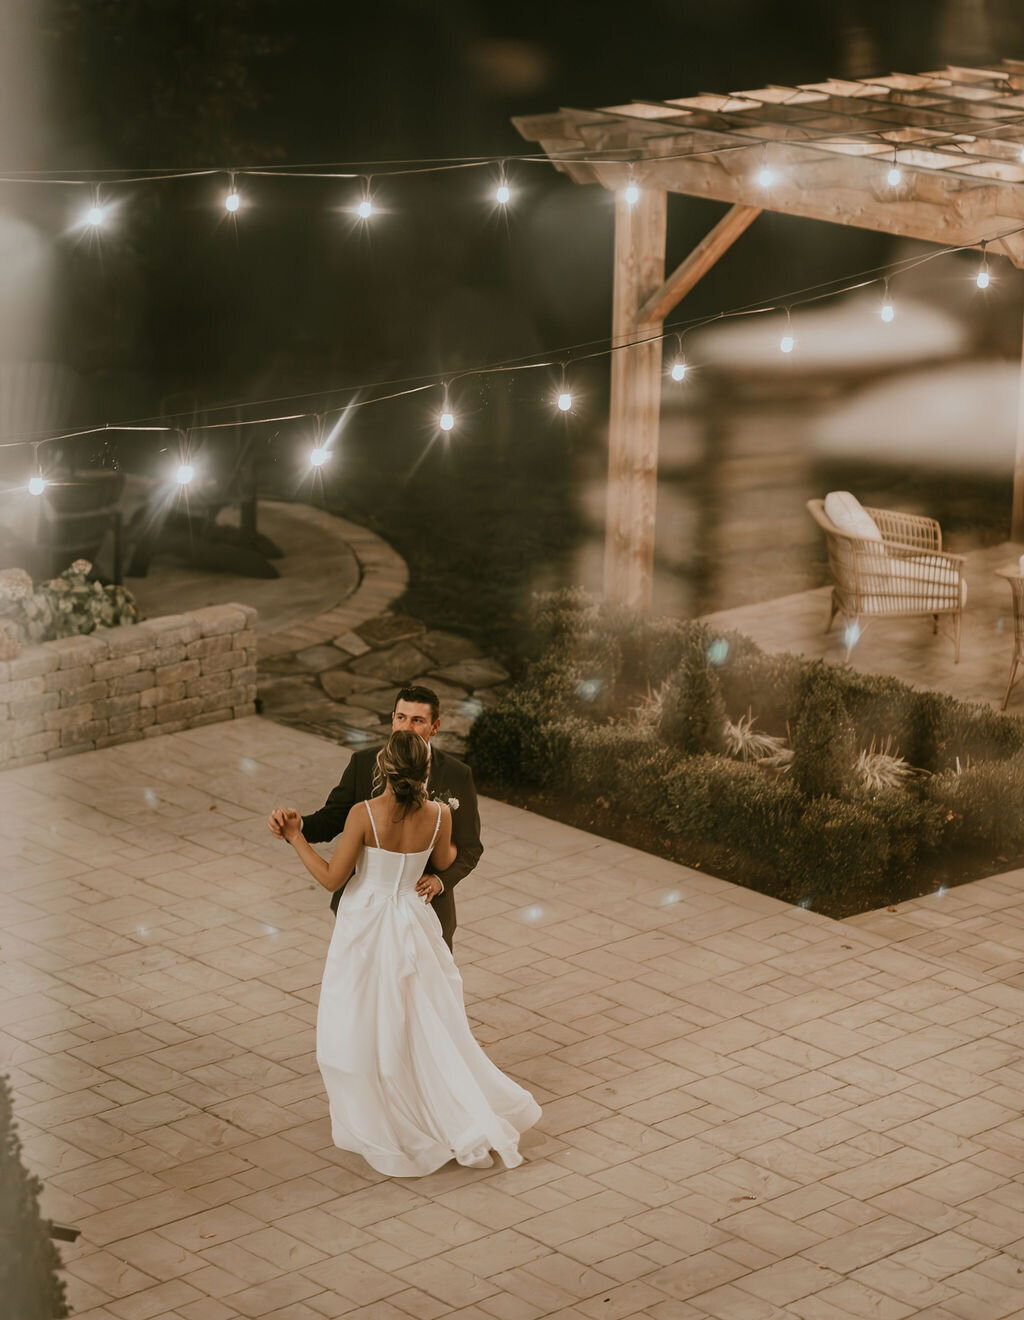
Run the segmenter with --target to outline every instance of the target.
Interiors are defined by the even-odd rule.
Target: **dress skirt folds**
[[[342,895],[325,967],[317,1020],[317,1058],[329,1098],[333,1141],[338,1148],[358,1153],[378,1172],[395,1178],[426,1175],[453,1159],[464,1165],[485,1163],[492,1148],[509,1169],[519,1164],[518,1137],[538,1120],[541,1110],[530,1094],[503,1074],[473,1039],[466,1016],[461,976],[443,939],[437,917],[414,891],[432,850],[408,854],[367,847]]]

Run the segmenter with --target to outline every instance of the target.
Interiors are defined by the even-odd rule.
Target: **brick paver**
[[[446,1168],[422,1180],[387,1180],[332,1146],[312,1038],[319,977],[330,928],[325,899],[262,823],[272,802],[317,805],[338,776],[344,752],[311,735],[252,717],[0,775],[9,859],[3,875],[0,1041],[29,1162],[45,1181],[46,1212],[83,1230],[63,1254],[78,1320],[229,1320],[233,1317],[509,1320],[632,1320],[908,1317],[991,1320],[1024,1314],[1024,873],[1013,873],[840,923],[500,803],[484,801],[485,859],[460,890],[457,950],[475,1030],[495,1061],[535,1092],[545,1116],[523,1142],[526,1164],[513,1171]]]

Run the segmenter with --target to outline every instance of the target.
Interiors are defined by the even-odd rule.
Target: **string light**
[[[990,283],[990,275],[985,244],[984,241],[981,245],[982,260],[976,276],[976,284],[979,289],[985,289],[989,287]]]
[[[455,417],[451,407],[447,383],[443,386],[444,392],[442,408],[438,418],[438,425],[441,430],[447,433],[452,431],[455,425]]]
[[[328,461],[330,454],[329,450],[322,446],[318,445],[312,449],[309,460],[312,467],[321,467]]]
[[[987,275],[987,242],[1024,232],[1024,225],[983,240],[949,246],[921,256],[864,272],[841,287],[831,287],[839,281],[826,281],[810,288],[793,291],[789,304],[755,304],[723,311],[695,321],[683,330],[654,335],[642,334],[631,342],[598,349],[585,355],[589,358],[609,356],[617,351],[630,349],[638,344],[661,343],[672,334],[678,339],[680,352],[669,372],[673,380],[683,380],[690,370],[682,355],[682,339],[684,335],[713,322],[747,315],[784,310],[787,318],[786,332],[779,341],[780,351],[787,355],[794,351],[797,341],[792,332],[791,307],[831,298],[878,283],[884,284],[883,301],[879,309],[880,318],[890,322],[896,314],[888,291],[891,275],[905,273],[938,258],[967,250],[977,244],[982,250],[984,271]],[[425,382],[421,376],[416,384],[399,380],[345,389],[353,395],[343,409],[331,408],[347,417],[353,409],[437,388],[443,383],[436,380]],[[110,431],[140,432],[145,431],[175,432],[179,429],[169,421],[153,424],[159,419],[151,419],[150,424],[136,423],[104,424],[66,433],[30,436],[0,442],[0,449],[13,449],[59,442]],[[236,403],[230,405],[233,416],[231,421],[211,421],[189,429],[204,431],[305,420],[320,414],[298,412],[238,420]],[[470,376],[490,376],[502,371],[521,371],[548,366],[552,363],[519,358],[471,369],[463,374]],[[450,380],[444,382],[444,407],[437,417],[437,426],[446,433],[453,430],[457,421],[448,396]],[[193,466],[183,461],[175,475],[179,485],[188,485],[195,473]],[[560,411],[572,411],[572,396],[566,385],[555,398]],[[384,386],[407,386],[356,401],[359,390],[378,389]],[[312,453],[327,450],[328,445],[320,443],[319,432],[309,461],[315,467],[328,460],[319,453],[313,458]],[[34,495],[41,493],[48,483],[38,475],[29,482],[29,489]],[[250,407],[292,401],[287,398],[249,402]],[[583,344],[572,347],[573,354],[592,345]],[[219,411],[215,405],[209,411]]]
[[[640,195],[640,190],[634,179],[633,172],[633,167],[631,164],[629,172],[629,179],[623,194],[625,200],[628,205],[633,206],[639,201]]]
[[[903,175],[898,163],[897,148],[894,147],[892,164],[887,174],[887,181],[890,186],[897,187],[903,182]]]
[[[28,484],[29,493],[35,496],[41,496],[47,485],[46,481],[42,476],[36,475],[30,478]]]
[[[232,214],[238,211],[240,206],[240,198],[236,188],[234,175],[232,174],[229,181],[229,190],[225,198],[224,204],[227,211]]]
[[[100,196],[98,187],[94,192],[92,205],[86,211],[84,215],[84,223],[90,227],[97,228],[103,223],[105,212],[100,200]]]
[[[780,350],[783,354],[788,354],[792,353],[796,342],[792,333],[791,316],[790,309],[786,307],[787,327],[786,332],[782,337],[779,344]]]
[[[374,208],[371,197],[371,181],[368,176],[364,181],[364,189],[362,198],[356,209],[359,218],[365,220],[370,218],[374,213]]]
[[[573,397],[569,388],[566,371],[566,366],[563,362],[561,369],[561,379],[556,401],[557,407],[561,412],[566,413],[572,410],[573,402]]]
[[[494,194],[495,201],[502,206],[508,204],[511,198],[511,192],[507,182],[505,167],[503,162],[499,172],[499,181]]]
[[[765,147],[762,152],[761,166],[757,174],[757,181],[760,186],[764,188],[770,188],[777,180],[778,176],[776,172],[769,164],[767,153],[767,147]]]

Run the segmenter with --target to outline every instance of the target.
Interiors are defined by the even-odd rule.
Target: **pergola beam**
[[[632,207],[617,197],[613,344],[647,341],[613,354],[605,589],[611,598],[643,607],[650,603],[653,558],[662,323],[667,312],[705,274],[762,209],[887,233],[952,247],[987,246],[1024,270],[1024,61],[1005,60],[997,65],[863,79],[831,79],[790,89],[773,86],[725,94],[711,94],[525,117],[513,121],[525,139],[540,143],[554,165],[577,183],[598,183],[619,194],[630,178],[640,187],[640,201]],[[669,191],[730,204],[728,214],[666,281],[664,274],[664,216]],[[1024,369],[1023,363],[1011,536],[1024,542]],[[765,160],[778,178],[767,192],[756,179]],[[890,163],[898,164],[901,176],[895,186],[888,181]]]
[[[661,326],[665,317],[717,262],[722,255],[749,226],[761,212],[761,208],[736,204],[726,214],[672,273],[657,291],[651,295],[639,310],[638,321],[641,326],[652,325]]]

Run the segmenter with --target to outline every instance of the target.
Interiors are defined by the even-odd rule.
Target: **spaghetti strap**
[[[434,832],[430,844],[430,849],[432,853],[438,835],[441,821],[442,811],[441,803],[437,803],[437,817]]]
[[[368,814],[373,832],[376,847],[380,850],[380,844],[377,829],[368,801],[364,801],[363,805],[364,805]]]

